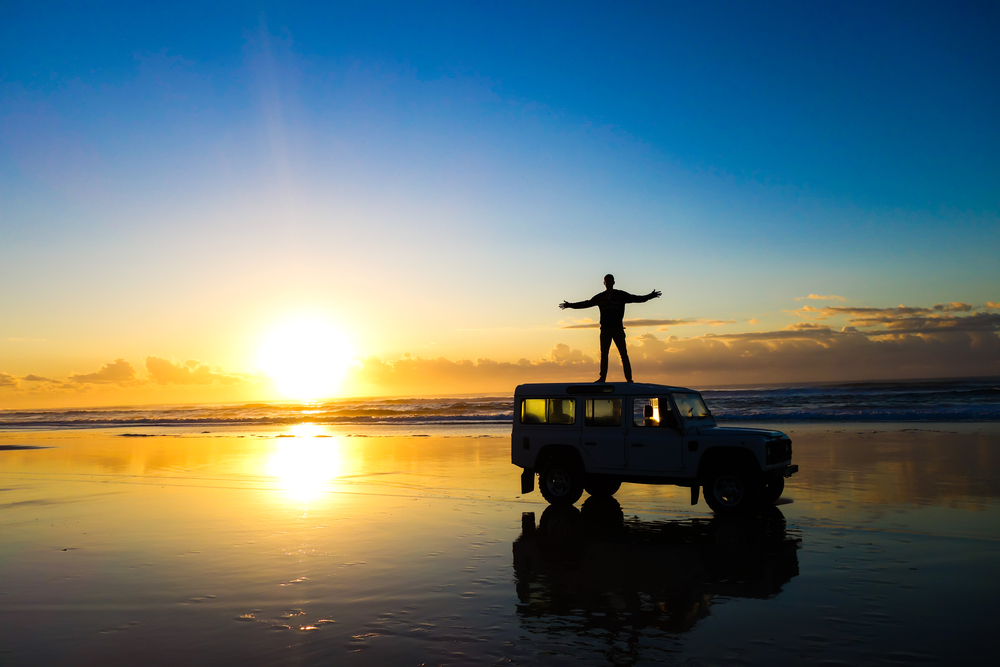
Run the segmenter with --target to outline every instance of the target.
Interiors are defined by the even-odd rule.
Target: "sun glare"
[[[277,389],[284,398],[307,400],[329,397],[336,393],[352,362],[353,351],[347,337],[332,325],[324,321],[303,319],[285,323],[272,331],[264,340],[258,356],[258,365],[274,382]]]
[[[321,439],[307,434],[277,441],[274,449],[266,464],[267,473],[276,479],[280,487],[288,498],[297,502],[309,502],[317,500],[329,491],[329,484],[341,471],[343,464],[341,458],[341,443],[337,436]]]

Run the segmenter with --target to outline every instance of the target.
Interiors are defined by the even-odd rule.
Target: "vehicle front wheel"
[[[539,489],[544,498],[552,505],[572,505],[581,497],[584,487],[584,472],[578,463],[564,459],[556,459],[544,465],[539,472]]]
[[[770,505],[776,502],[780,497],[783,491],[786,479],[782,476],[772,476],[764,482],[761,492],[760,502],[766,505]]]
[[[752,508],[757,504],[761,482],[758,474],[744,468],[724,468],[711,473],[705,481],[703,490],[707,502],[711,509],[718,514],[733,514],[743,512]]]

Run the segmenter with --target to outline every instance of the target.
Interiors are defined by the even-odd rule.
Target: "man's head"
[[[607,274],[604,278],[604,284],[607,289],[613,289],[615,282],[614,276],[611,274]]]

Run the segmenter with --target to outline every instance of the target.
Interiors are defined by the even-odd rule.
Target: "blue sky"
[[[994,3],[363,3],[115,3],[6,5],[0,11],[0,196],[5,322],[0,372],[83,372],[121,355],[138,360],[151,354],[242,368],[266,323],[301,309],[328,312],[355,334],[359,354],[390,358],[408,352],[449,358],[536,359],[560,341],[592,353],[594,333],[558,331],[564,317],[553,304],[592,296],[608,270],[631,292],[662,288],[666,298],[635,310],[636,317],[732,320],[728,330],[775,330],[795,322],[796,297],[833,294],[867,308],[967,302],[981,309],[1000,299],[1000,188],[999,6]],[[719,330],[695,325],[684,331],[694,337]],[[76,362],[68,347],[86,351]]]

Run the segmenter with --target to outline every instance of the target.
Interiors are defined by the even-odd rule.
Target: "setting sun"
[[[258,357],[258,366],[272,378],[278,391],[286,398],[303,399],[315,399],[335,395],[352,361],[353,352],[350,342],[343,333],[327,322],[314,319],[302,319],[285,323],[270,332],[263,341]]]

